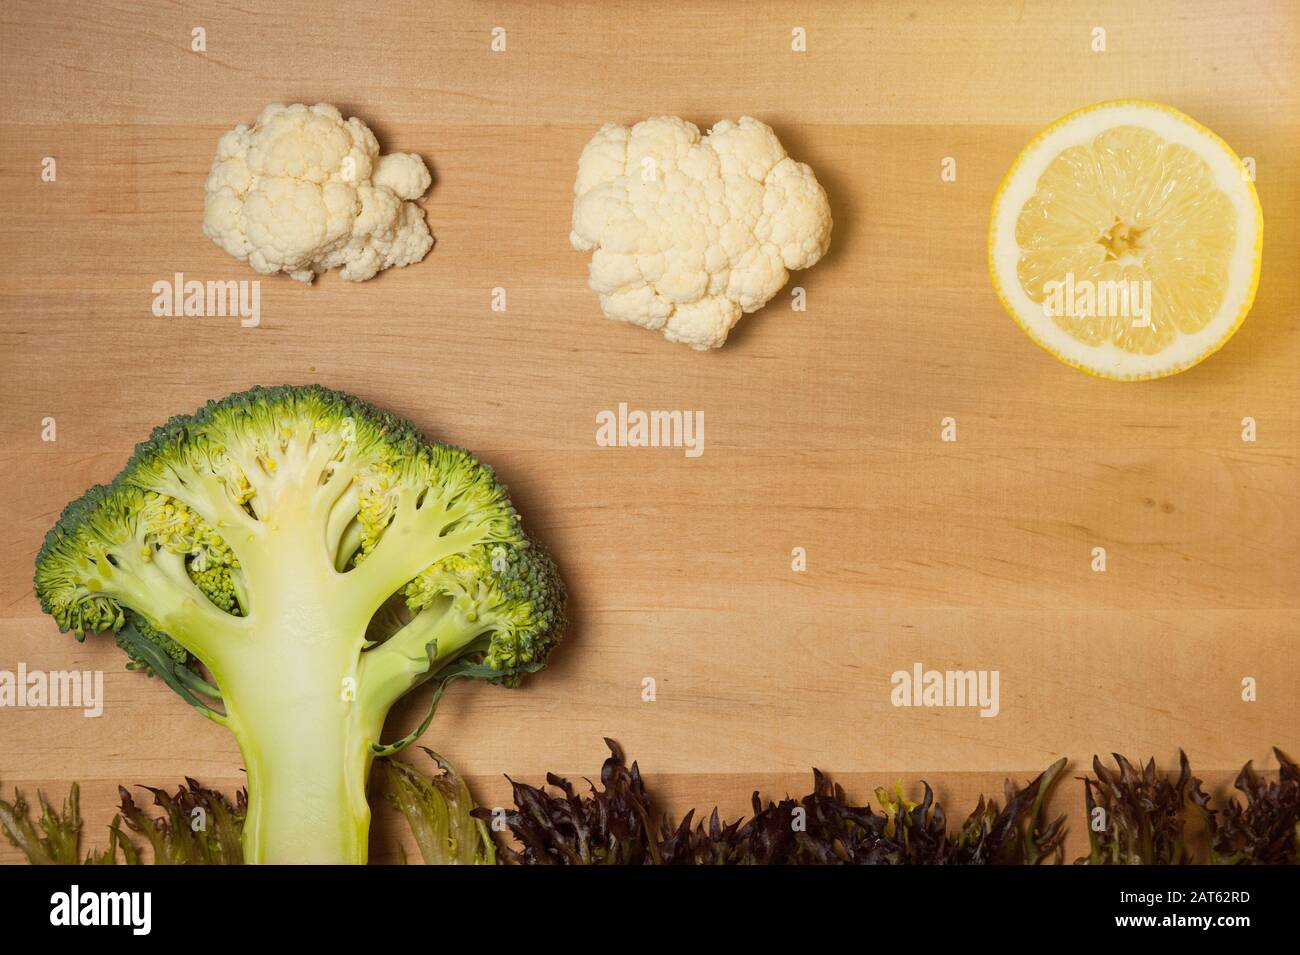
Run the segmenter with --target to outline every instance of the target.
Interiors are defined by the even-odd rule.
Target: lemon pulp
[[[1113,283],[1151,283],[1127,288],[1150,288],[1149,315],[1133,315],[1134,309],[1093,308],[1090,314],[1052,314],[1052,319],[1070,336],[1091,346],[1106,340],[1127,352],[1153,354],[1166,348],[1178,335],[1201,331],[1221,307],[1227,287],[1229,265],[1236,239],[1235,216],[1230,199],[1215,185],[1209,165],[1186,146],[1167,142],[1150,130],[1125,125],[1104,131],[1090,143],[1065,149],[1047,168],[1016,222],[1016,239],[1022,251],[1017,267],[1018,279],[1031,300],[1043,304],[1046,284],[1073,275],[1076,288],[1084,280],[1103,290]]]

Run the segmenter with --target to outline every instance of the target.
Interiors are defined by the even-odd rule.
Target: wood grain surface
[[[319,382],[378,402],[497,466],[531,529],[557,554],[571,591],[572,632],[551,667],[520,690],[455,686],[427,737],[492,805],[509,793],[502,774],[537,782],[545,771],[595,776],[607,735],[621,741],[674,811],[714,802],[741,813],[752,789],[803,792],[814,764],[864,798],[875,784],[925,776],[962,813],[1007,775],[1023,779],[1066,754],[1081,773],[1093,753],[1122,752],[1172,765],[1181,745],[1208,781],[1223,786],[1245,759],[1275,769],[1271,744],[1300,755],[1300,558],[1299,15],[1296,3],[636,3],[216,4],[5,2],[0,17],[0,668],[103,669],[105,713],[0,708],[0,785],[61,795],[80,779],[91,839],[99,841],[119,783],[240,785],[242,764],[232,737],[183,706],[163,684],[126,671],[111,639],[76,643],[42,615],[31,591],[32,557],[63,504],[119,470],[134,443],[165,418],[254,383]],[[1065,367],[1034,346],[1000,309],[986,275],[989,202],[1012,159],[1037,130],[1071,109],[1117,96],[1162,100],[1191,114],[1255,161],[1266,226],[1262,280],[1253,313],[1226,349],[1176,378],[1133,386],[1097,381]],[[827,259],[799,277],[809,308],[792,314],[786,293],[743,322],[723,351],[702,355],[604,319],[568,237],[576,156],[599,124],[676,113],[703,126],[747,112],[773,125],[793,157],[811,164],[831,197],[836,233]],[[276,101],[329,101],[369,123],[385,150],[420,152],[436,175],[424,208],[438,244],[424,262],[355,286],[328,274],[308,289],[284,277],[263,279],[260,328],[226,318],[154,318],[151,287],[156,280],[257,278],[201,235],[203,183],[219,134]],[[891,706],[889,675],[918,661],[931,668],[1000,670],[1001,714]],[[705,411],[706,452],[596,448],[595,414],[618,406]],[[1054,803],[1072,815],[1071,854],[1084,844],[1079,784],[1068,781]],[[381,812],[372,856],[391,860],[402,828]],[[389,722],[393,734],[419,722],[420,697]],[[943,417],[956,418],[958,441],[940,442]],[[57,157],[57,182],[41,182],[44,156]],[[807,572],[791,572],[793,547],[807,548]],[[1107,52],[1089,50],[1093,27],[1107,30]],[[807,30],[807,52],[790,51],[791,29]],[[490,310],[492,288],[507,289],[507,312]],[[494,26],[506,28],[506,52],[488,49]],[[1240,699],[1245,676],[1258,679],[1258,701]],[[940,180],[942,158],[957,159],[957,181]],[[207,52],[190,51],[193,27],[205,28]],[[44,417],[57,419],[57,442],[41,441]],[[1106,573],[1089,569],[1096,546],[1108,552]],[[1258,441],[1241,440],[1245,416],[1257,421]],[[641,701],[643,678],[656,679],[656,701]]]

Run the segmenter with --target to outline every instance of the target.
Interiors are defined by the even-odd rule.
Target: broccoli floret
[[[127,613],[127,623],[116,632],[116,643],[132,660],[127,665],[127,669],[142,669],[151,675],[158,671],[165,671],[178,665],[190,668],[198,675],[195,660],[186,649],[141,616],[132,612]]]
[[[417,612],[416,621],[427,619],[441,624],[453,620],[455,634],[476,629],[486,637],[482,660],[501,675],[494,681],[515,686],[524,673],[541,667],[559,635],[563,597],[555,585],[558,578],[550,558],[531,542],[525,541],[520,546],[484,545],[443,559],[423,571],[405,589],[408,609]]]
[[[236,734],[249,776],[249,814],[244,832],[245,858],[265,862],[364,862],[369,821],[365,782],[374,756],[395,752],[417,735],[384,745],[378,737],[394,702],[424,682],[435,681],[434,703],[453,679],[474,678],[511,687],[544,664],[564,630],[564,588],[552,560],[527,535],[494,472],[461,449],[427,442],[408,423],[353,397],[316,386],[284,386],[237,393],[157,428],[109,485],[93,487],[64,510],[37,557],[35,588],[44,610],[77,636],[111,630],[135,667],[160,676],[189,703]]]

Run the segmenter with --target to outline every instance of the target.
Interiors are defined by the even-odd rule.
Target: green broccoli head
[[[158,427],[110,484],[93,488],[66,508],[37,555],[35,589],[44,610],[81,640],[87,632],[113,631],[135,666],[160,675],[190,703],[237,734],[249,765],[252,838],[260,838],[258,778],[286,778],[283,762],[333,758],[320,744],[290,760],[291,743],[279,741],[298,728],[319,738],[321,721],[338,727],[342,746],[364,742],[366,768],[371,753],[392,751],[377,739],[390,706],[421,682],[469,676],[513,687],[544,664],[563,633],[565,594],[556,568],[543,549],[524,533],[519,516],[492,470],[462,449],[425,441],[411,425],[356,398],[316,386],[284,386],[237,393]],[[353,801],[365,785],[353,779],[337,801]]]

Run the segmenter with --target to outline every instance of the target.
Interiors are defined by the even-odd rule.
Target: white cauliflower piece
[[[335,107],[321,102],[313,106],[272,104],[265,108],[251,127],[242,124],[222,135],[206,185],[204,233],[227,252],[264,274],[283,272],[307,284],[318,274],[337,267],[346,281],[365,281],[384,269],[420,262],[434,244],[422,210],[414,202],[431,186],[430,172],[418,154],[382,154],[371,130],[356,117],[345,120]]]
[[[661,331],[666,339],[700,350],[720,347],[742,314],[760,309],[786,284],[789,271],[814,265],[829,248],[832,221],[828,199],[809,166],[790,159],[771,128],[750,117],[720,122],[702,139],[698,127],[675,117],[657,117],[627,127],[606,123],[586,145],[578,163],[570,244],[578,251],[592,251],[588,283],[599,296],[605,317]]]

